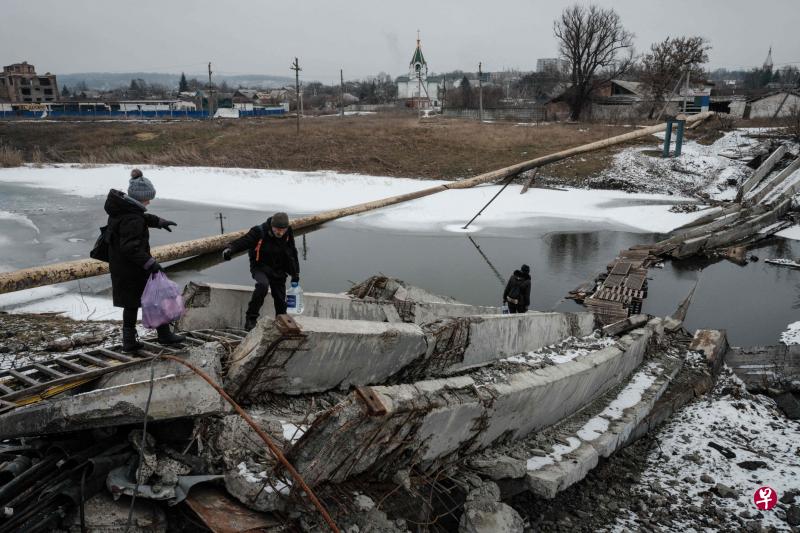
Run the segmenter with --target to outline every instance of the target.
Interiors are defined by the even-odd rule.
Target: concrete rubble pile
[[[357,285],[347,294],[306,293],[306,312],[297,316],[264,316],[246,336],[240,329],[250,288],[216,284],[191,284],[186,288],[187,312],[180,327],[210,341],[191,344],[180,357],[200,369],[223,388],[272,441],[329,510],[337,524],[346,531],[408,531],[414,524],[435,522],[446,531],[523,531],[523,520],[505,500],[524,490],[548,499],[578,481],[602,459],[639,437],[693,396],[669,397],[668,388],[679,376],[688,353],[704,353],[706,378],[718,370],[727,347],[723,332],[706,332],[689,343],[679,320],[636,316],[598,331],[592,313],[498,314],[498,309],[463,304],[381,275]],[[215,531],[325,529],[325,524],[294,477],[241,416],[204,379],[176,361],[157,358],[113,372],[72,391],[5,411],[0,419],[0,531],[81,529],[81,521],[94,527],[125,527],[134,491],[133,530],[166,531],[179,510]],[[212,331],[226,328],[242,333],[240,342],[214,340]]]

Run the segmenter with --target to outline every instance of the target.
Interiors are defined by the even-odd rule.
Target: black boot
[[[170,328],[169,324],[165,324],[157,328],[157,342],[161,344],[171,345],[172,344],[178,344],[183,342],[187,339],[184,336],[176,334]]]
[[[143,344],[137,341],[137,335],[135,327],[123,327],[122,330],[122,348],[121,348],[123,352],[134,352],[142,348],[143,348]]]
[[[248,331],[252,330],[256,325],[258,320],[258,316],[253,317],[249,315],[246,319],[244,327],[245,330]]]

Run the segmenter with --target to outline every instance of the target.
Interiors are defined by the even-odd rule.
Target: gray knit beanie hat
[[[138,201],[142,202],[152,200],[156,195],[156,191],[150,180],[143,176],[141,170],[137,169],[133,169],[131,172],[131,178],[129,182],[128,192],[128,196]]]
[[[287,213],[283,212],[277,212],[272,216],[271,221],[271,226],[278,228],[289,228],[289,219]]]

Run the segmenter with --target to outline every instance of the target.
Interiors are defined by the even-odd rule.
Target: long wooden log
[[[414,192],[350,206],[292,220],[292,226],[299,229],[311,227],[341,218],[420,198],[452,189],[465,189],[504,178],[577,155],[601,149],[660,132],[665,128],[666,124],[659,124],[541,157],[463,180],[431,187]],[[0,294],[100,275],[108,273],[108,263],[89,259],[75,260],[0,273]],[[222,250],[229,242],[243,235],[246,229],[235,232],[165,245],[153,248],[151,253],[160,262],[175,260]],[[688,117],[686,121],[690,123],[707,118],[712,111]]]

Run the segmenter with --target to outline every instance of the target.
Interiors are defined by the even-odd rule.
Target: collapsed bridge
[[[308,317],[265,316],[250,333],[240,330],[241,312],[250,293],[247,287],[193,283],[186,288],[187,315],[182,319],[190,340],[185,348],[167,353],[199,368],[242,406],[244,414],[268,435],[280,454],[267,453],[255,432],[205,380],[175,361],[159,357],[166,352],[150,342],[129,361],[118,360],[113,345],[0,374],[5,412],[0,417],[0,453],[26,464],[0,492],[0,503],[15,509],[11,518],[0,522],[0,532],[11,526],[36,531],[40,510],[51,518],[40,527],[50,527],[88,501],[107,510],[127,504],[109,500],[108,494],[139,494],[140,505],[160,500],[173,504],[185,502],[207,526],[222,519],[209,505],[210,498],[270,530],[294,516],[310,531],[325,526],[298,485],[300,478],[316,494],[339,525],[384,521],[403,531],[389,516],[428,521],[442,512],[439,506],[416,500],[419,487],[444,473],[456,480],[466,493],[485,485],[498,488],[490,508],[515,522],[519,517],[502,500],[525,490],[548,499],[582,478],[595,464],[638,436],[681,404],[672,401],[659,408],[659,402],[682,369],[689,345],[705,354],[707,370],[693,370],[696,380],[707,380],[719,367],[727,346],[721,333],[688,338],[677,319],[629,319],[601,333],[591,313],[555,313],[497,314],[497,309],[469,306],[381,276],[364,281],[348,294],[308,293]],[[45,443],[86,440],[101,431],[113,458],[105,469],[92,469],[90,489],[68,503],[58,497],[44,502],[29,499],[32,487],[46,488],[59,479],[69,487],[80,483],[80,476],[57,469],[58,447],[24,448],[31,437]],[[580,412],[597,412],[600,431],[540,440]],[[38,390],[54,377],[63,390],[42,399],[23,392],[39,382]],[[68,377],[45,376],[65,361],[81,367]],[[639,399],[621,409],[602,410],[618,397]],[[93,464],[106,454],[96,447],[83,460]],[[385,499],[389,485],[407,496]],[[43,475],[44,484],[34,485],[30,468]],[[284,456],[293,469],[289,471],[279,459]]]

